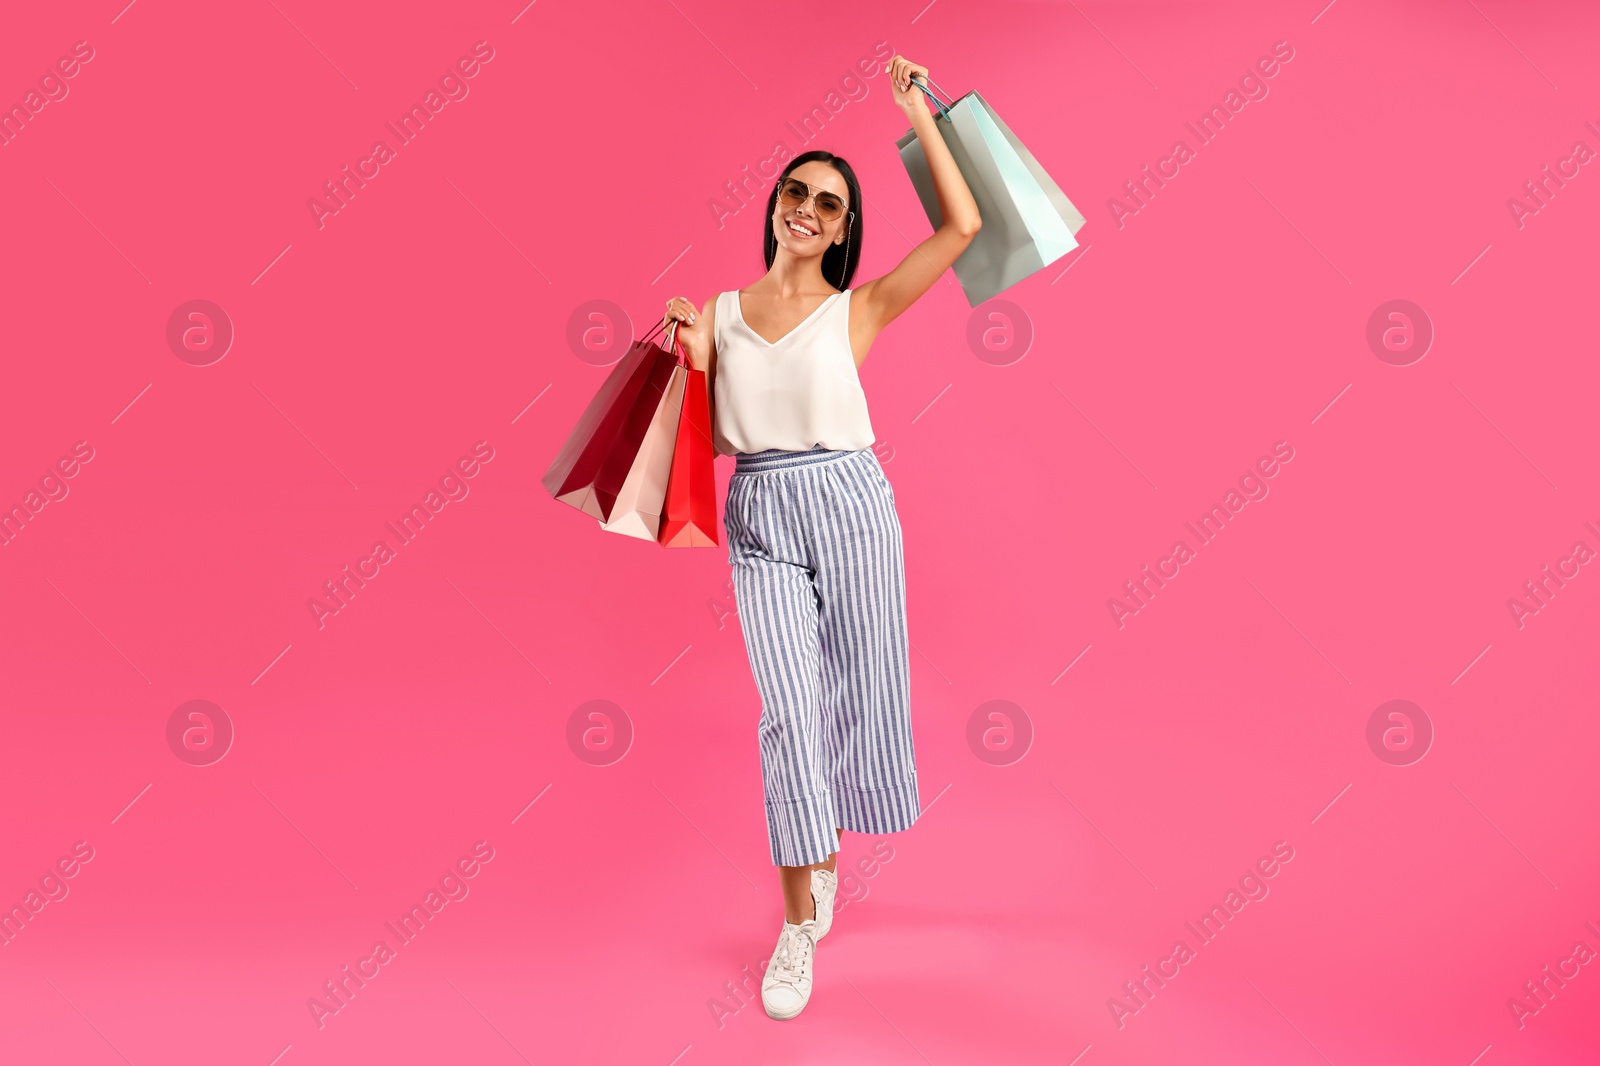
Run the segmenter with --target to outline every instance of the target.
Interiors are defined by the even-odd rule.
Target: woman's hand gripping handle
[[[683,347],[694,369],[706,372],[711,348],[711,338],[707,320],[690,300],[683,297],[675,297],[667,301],[667,310],[663,322],[670,326],[674,320],[678,323],[676,335]]]

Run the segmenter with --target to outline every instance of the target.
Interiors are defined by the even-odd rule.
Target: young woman
[[[831,928],[839,841],[844,830],[882,835],[910,828],[920,812],[911,728],[902,539],[892,489],[870,446],[875,440],[857,371],[879,332],[933,286],[971,242],[981,225],[978,208],[913,80],[928,70],[897,55],[888,64],[893,102],[909,117],[929,163],[943,224],[887,274],[849,289],[862,250],[863,206],[857,178],[846,160],[821,150],[798,155],[786,168],[769,198],[764,250],[768,273],[745,289],[722,292],[699,309],[682,296],[667,302],[691,365],[707,373],[715,450],[737,456],[724,510],[738,614],[763,707],[757,730],[772,861],[779,867],[786,915],[761,988],[767,1015],[781,1020],[798,1016],[810,997],[815,944]]]

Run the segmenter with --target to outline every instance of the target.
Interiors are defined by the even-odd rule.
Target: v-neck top
[[[849,337],[850,289],[830,295],[804,320],[774,343],[756,333],[743,318],[738,289],[718,294],[714,333],[716,352],[714,446],[719,454],[751,453],[773,449],[804,452],[817,447],[854,451],[871,445],[875,440]]]

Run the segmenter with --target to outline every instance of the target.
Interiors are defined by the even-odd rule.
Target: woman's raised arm
[[[853,313],[858,307],[870,322],[870,332],[873,336],[933,286],[967,248],[982,226],[978,207],[931,115],[922,90],[911,83],[914,76],[926,77],[927,68],[912,63],[898,55],[890,62],[891,88],[895,104],[908,115],[927,160],[940,207],[942,223],[932,235],[920,243],[890,273],[857,286],[851,301]]]

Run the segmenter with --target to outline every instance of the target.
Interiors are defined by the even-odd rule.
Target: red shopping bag
[[[642,444],[617,496],[609,520],[600,521],[601,529],[653,542],[658,541],[671,467],[673,462],[688,367],[682,364],[675,366],[667,388],[657,407]]]
[[[706,373],[689,365],[673,458],[661,517],[660,542],[667,547],[700,547],[718,545],[714,474],[715,449],[711,433]]]
[[[678,361],[651,339],[665,325],[663,321],[635,343],[610,372],[541,480],[553,497],[603,521],[609,520],[617,497],[639,451]]]

